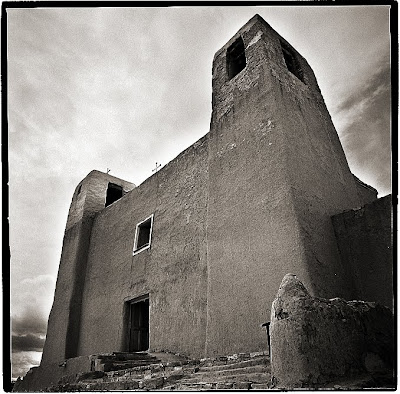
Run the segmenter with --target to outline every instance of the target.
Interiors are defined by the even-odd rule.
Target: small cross
[[[108,168],[107,168],[107,174],[112,170]]]
[[[156,168],[151,171],[153,172],[157,172],[157,170],[161,167],[161,163],[157,163],[156,161]]]

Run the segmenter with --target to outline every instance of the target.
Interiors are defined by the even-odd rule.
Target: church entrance
[[[128,351],[131,352],[144,351],[148,350],[149,346],[149,297],[145,298],[141,298],[140,300],[132,300],[129,304],[129,311],[128,338],[129,336]]]

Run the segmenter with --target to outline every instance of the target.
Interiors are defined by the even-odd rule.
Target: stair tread
[[[254,365],[256,366],[252,366],[239,368],[228,369],[216,370],[211,369],[206,371],[202,371],[200,368],[199,371],[194,374],[198,375],[223,375],[221,376],[239,373],[265,372],[269,372],[270,368],[267,367],[269,366],[261,365]]]
[[[249,381],[259,383],[267,382],[270,378],[270,373],[255,373],[251,374],[241,374],[229,376],[215,376],[209,377],[211,376],[199,377],[192,376],[185,378],[179,380],[180,383],[199,383],[222,382],[230,382],[245,381]]]
[[[249,359],[251,360],[246,360],[240,361],[233,363],[221,365],[204,366],[200,366],[199,369],[201,371],[218,371],[234,369],[247,367],[258,366],[266,366],[269,364],[264,360],[255,360]]]

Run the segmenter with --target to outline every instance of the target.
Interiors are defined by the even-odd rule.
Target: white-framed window
[[[152,233],[153,220],[154,214],[153,214],[147,218],[136,225],[135,240],[134,242],[133,255],[135,255],[146,249],[150,248],[151,243]]]

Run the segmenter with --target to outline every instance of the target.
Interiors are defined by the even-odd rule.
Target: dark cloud
[[[19,336],[30,335],[43,336],[46,334],[47,326],[47,319],[38,313],[34,311],[29,311],[31,312],[25,314],[21,317],[12,317],[12,331],[13,335]]]
[[[45,339],[36,335],[29,334],[25,335],[12,335],[12,352],[29,351],[42,351],[44,344]]]

